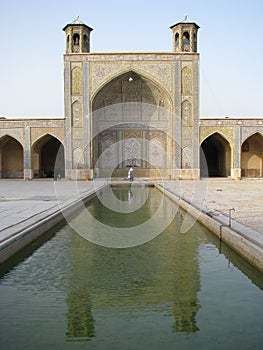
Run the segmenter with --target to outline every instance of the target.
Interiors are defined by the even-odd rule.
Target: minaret
[[[86,53],[90,52],[90,34],[93,29],[86,25],[81,21],[80,22],[79,17],[77,17],[71,24],[67,24],[63,29],[65,31],[66,35],[66,52],[67,54],[74,53]]]
[[[65,127],[65,142],[66,178],[88,179],[90,175],[89,125],[89,93],[88,88],[89,74],[89,62],[86,61],[86,56],[90,56],[90,34],[93,29],[85,24],[78,17],[71,23],[66,25],[63,29],[66,35],[66,52],[64,55],[64,73]]]
[[[199,27],[196,23],[188,20],[186,15],[184,20],[170,27],[172,31],[173,49],[176,61],[175,64],[175,84],[176,88],[175,93],[175,107],[177,120],[175,133],[176,141],[175,152],[176,156],[175,163],[175,176],[181,179],[186,179],[190,177],[196,179],[200,178],[199,159],[199,54],[197,51],[197,34]]]
[[[182,53],[183,52],[196,53],[197,51],[197,33],[199,28],[200,28],[196,23],[188,21],[187,16],[188,15],[186,15],[183,21],[176,24],[170,27],[172,29],[173,37],[173,48],[174,52]]]

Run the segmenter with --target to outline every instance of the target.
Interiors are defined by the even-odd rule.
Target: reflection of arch
[[[51,134],[47,134],[42,137],[36,141],[32,147],[32,168],[34,173],[34,177],[46,178],[47,177],[58,177],[56,176],[64,177],[65,175],[64,149],[64,147],[60,141],[56,138],[50,135]]]
[[[244,141],[241,148],[241,176],[246,177],[263,177],[262,165],[263,167],[263,136],[259,133],[255,133]]]
[[[23,178],[24,159],[23,152],[23,148],[21,144],[14,138],[8,135],[4,135],[0,140],[0,156],[1,164],[0,162],[1,178]]]
[[[222,177],[229,176],[231,168],[231,150],[229,142],[220,134],[216,132],[205,139],[202,143],[200,149],[200,172],[201,176]]]

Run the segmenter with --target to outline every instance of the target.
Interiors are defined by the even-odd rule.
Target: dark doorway
[[[64,147],[60,141],[54,137],[50,135],[46,135],[40,139],[36,144],[33,149],[33,161],[34,177],[43,178],[61,178],[65,177]]]
[[[203,141],[200,148],[200,173],[201,177],[225,177],[230,176],[231,162],[231,151],[230,146],[227,140],[220,135],[219,133],[215,133]]]

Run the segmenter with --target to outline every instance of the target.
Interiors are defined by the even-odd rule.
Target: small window
[[[175,38],[175,45],[176,47],[179,46],[179,33],[176,33]]]
[[[67,50],[69,50],[70,44],[70,37],[68,34],[67,39]]]
[[[79,37],[80,39],[79,34],[75,33],[77,34],[74,34],[73,39],[74,45],[79,45]]]
[[[189,44],[190,43],[190,39],[189,32],[187,32],[187,31],[183,33],[183,43],[185,44]]]
[[[85,34],[84,33],[83,40],[83,50],[84,52],[88,52],[88,36]]]
[[[183,34],[183,51],[186,52],[190,52],[190,39],[189,32],[185,31]]]

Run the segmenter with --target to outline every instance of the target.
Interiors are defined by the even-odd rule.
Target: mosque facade
[[[202,177],[230,177],[238,179],[245,177],[263,177],[263,118],[228,118],[208,119],[200,118],[200,66],[198,48],[198,25],[186,19],[170,27],[172,34],[172,45],[171,52],[94,53],[90,51],[90,42],[92,29],[77,18],[73,23],[68,24],[63,28],[66,38],[66,48],[64,56],[64,118],[52,119],[0,119],[0,178],[60,178],[86,180],[96,177],[127,177],[128,167],[133,166],[135,170],[135,177],[177,179],[198,179]]]

